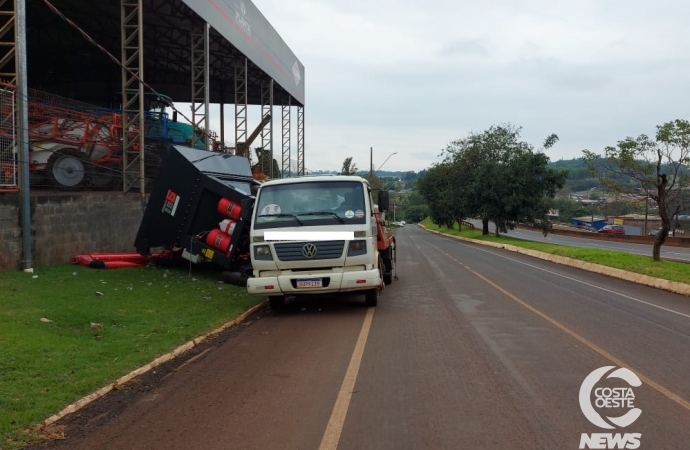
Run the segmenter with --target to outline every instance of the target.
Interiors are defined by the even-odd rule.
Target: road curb
[[[571,258],[542,252],[535,250],[518,247],[513,245],[482,241],[456,236],[446,234],[426,228],[423,224],[418,224],[418,226],[428,232],[437,234],[458,240],[491,247],[503,249],[559,264],[592,272],[671,292],[687,296],[690,296],[690,284],[672,281],[609,267],[594,263],[586,262]]]
[[[88,395],[69,405],[56,414],[43,421],[43,425],[48,426],[68,415],[77,411],[113,390],[125,384],[134,378],[171,360],[231,327],[241,323],[254,313],[263,307],[265,303],[260,303],[246,311],[236,318],[207,333],[179,346],[172,351],[157,358],[151,362],[121,377],[112,383]]]

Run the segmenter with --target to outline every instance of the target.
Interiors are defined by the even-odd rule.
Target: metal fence
[[[135,134],[135,129],[124,130],[121,110],[117,104],[110,108],[93,105],[30,88],[27,97],[29,150],[29,180],[32,189],[64,191],[91,190],[106,190],[121,191],[124,184],[122,146],[124,133]],[[176,140],[184,142],[181,136],[168,136],[169,121],[166,113],[161,111],[146,111],[146,134],[148,138],[143,150],[135,147],[135,151],[144,151],[147,162],[144,173],[128,172],[127,184],[139,186],[138,180],[143,177],[150,181],[155,177],[167,144]],[[17,189],[19,147],[17,143],[15,120],[16,100],[13,91],[2,91],[1,105],[2,125],[11,128],[3,128],[0,134],[2,139],[2,182],[0,188]]]
[[[18,180],[17,177],[17,161],[15,148],[16,138],[15,103],[15,91],[8,89],[0,89],[0,191],[12,191],[17,189]]]

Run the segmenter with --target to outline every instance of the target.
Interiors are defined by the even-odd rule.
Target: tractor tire
[[[79,190],[84,188],[86,179],[86,164],[85,155],[76,149],[62,149],[55,152],[49,159],[47,165],[47,172],[48,178],[52,186],[61,190]]]
[[[94,169],[90,171],[90,181],[91,187],[97,190],[107,190],[116,189],[117,187],[121,187],[122,175],[122,164],[112,163],[105,163],[107,164],[99,165],[95,164],[91,165]]]

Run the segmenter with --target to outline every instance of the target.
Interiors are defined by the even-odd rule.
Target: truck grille
[[[279,260],[284,261],[322,260],[327,259],[336,259],[342,257],[344,246],[344,241],[317,241],[315,242],[298,242],[280,243],[274,244],[275,251]],[[306,258],[303,252],[303,247],[308,244],[313,244],[316,248],[316,255],[312,258]]]

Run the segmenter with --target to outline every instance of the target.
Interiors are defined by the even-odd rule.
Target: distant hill
[[[557,170],[568,170],[568,177],[565,184],[564,191],[568,191],[575,192],[589,190],[590,188],[597,187],[600,185],[599,179],[590,174],[586,165],[582,158],[574,158],[574,159],[554,161],[549,163],[547,167]]]
[[[410,181],[416,179],[421,175],[423,171],[418,173],[413,171],[376,171],[376,176],[379,178],[394,178],[399,179],[405,181]],[[309,171],[309,175],[322,175],[339,174],[341,173],[338,171],[318,170]],[[367,175],[371,172],[364,170],[360,170],[355,174],[361,176]]]

